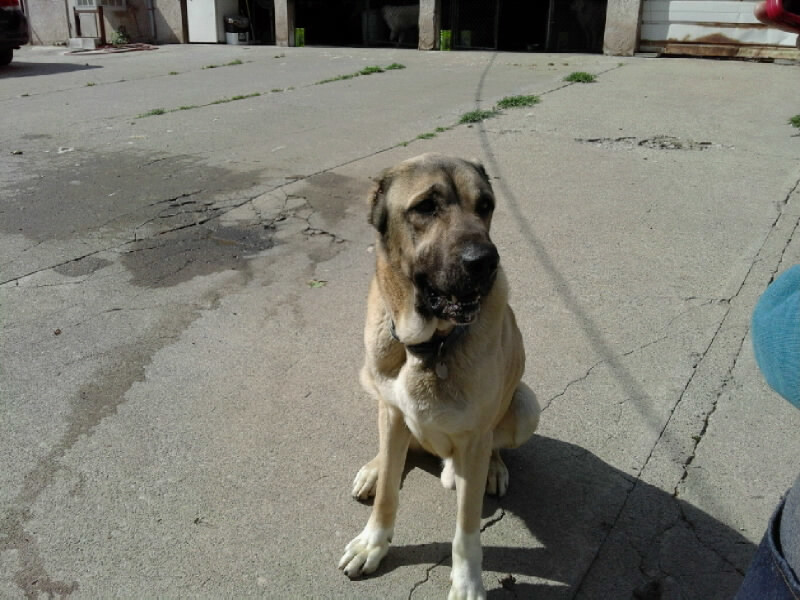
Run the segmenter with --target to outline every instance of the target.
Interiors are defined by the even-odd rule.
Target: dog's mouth
[[[439,290],[426,277],[420,277],[417,282],[422,308],[440,319],[452,322],[457,325],[467,325],[473,323],[477,318],[481,308],[481,303],[491,289],[496,275],[496,270],[490,277],[482,282],[456,288],[446,292]]]
[[[426,291],[426,300],[430,308],[435,315],[441,319],[450,321],[458,325],[465,325],[474,322],[480,310],[481,295],[477,293],[474,295],[458,297],[454,295],[446,296],[438,293],[429,287]]]

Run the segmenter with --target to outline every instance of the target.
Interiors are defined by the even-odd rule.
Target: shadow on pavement
[[[80,65],[65,63],[45,63],[17,61],[15,58],[8,66],[0,67],[0,78],[21,77],[52,74],[86,70],[98,69],[102,68],[101,66],[84,64]]]
[[[489,592],[489,598],[528,598],[547,599],[586,598],[687,599],[708,600],[732,598],[739,585],[756,546],[737,532],[696,507],[616,469],[588,451],[573,444],[537,435],[520,449],[503,453],[512,477],[507,496],[499,500],[487,496],[484,500],[484,517],[500,515],[483,523],[483,569],[490,582],[494,576],[503,586]],[[376,576],[405,565],[450,565],[450,541],[393,546]],[[541,545],[526,548],[527,532],[520,532],[518,547],[496,545],[492,527],[502,520],[519,521]],[[411,454],[407,468],[418,467],[438,477],[438,459]],[[515,539],[507,521],[501,528],[503,539]],[[520,577],[543,579],[541,583],[515,581]]]

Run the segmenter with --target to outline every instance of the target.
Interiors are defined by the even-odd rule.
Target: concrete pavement
[[[58,49],[24,49],[0,76],[0,102],[5,120],[0,165],[0,403],[0,597],[104,597],[439,598],[446,596],[456,499],[439,485],[437,461],[415,456],[405,477],[394,545],[375,577],[351,582],[335,568],[345,544],[362,528],[370,510],[349,498],[350,481],[377,446],[376,409],[358,387],[364,297],[372,267],[372,233],[365,220],[364,200],[373,176],[399,159],[432,150],[482,159],[500,201],[493,228],[528,351],[526,379],[545,407],[538,436],[506,458],[512,477],[507,497],[484,501],[484,581],[492,598],[729,598],[737,587],[774,506],[798,472],[800,414],[770,391],[757,372],[747,335],[752,306],[774,274],[800,260],[800,241],[793,235],[800,219],[800,138],[786,120],[797,112],[798,66],[717,61],[536,54],[426,53],[399,50],[201,46],[167,46],[145,53],[64,56]],[[540,105],[507,111],[480,124],[454,126],[461,114],[513,94],[540,94]],[[316,85],[318,81],[397,62],[407,68]],[[566,84],[563,77],[574,70],[598,74],[595,84]]]

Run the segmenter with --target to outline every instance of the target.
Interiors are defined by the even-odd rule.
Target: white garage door
[[[670,54],[688,54],[714,56],[771,57],[792,56],[796,53],[795,44],[796,35],[768,28],[752,16],[756,2],[722,0],[642,0],[642,21],[640,35],[640,50],[662,52]]]

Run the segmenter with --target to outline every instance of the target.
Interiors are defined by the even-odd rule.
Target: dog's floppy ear
[[[368,222],[375,227],[382,237],[386,234],[388,227],[388,212],[386,194],[391,183],[391,179],[387,172],[383,172],[370,197],[370,210],[368,218]]]
[[[481,161],[476,158],[474,158],[469,161],[475,168],[487,183],[491,183],[489,177]]]

